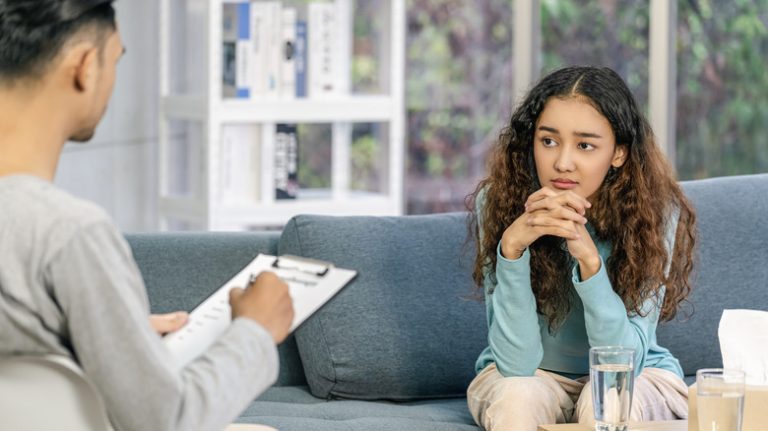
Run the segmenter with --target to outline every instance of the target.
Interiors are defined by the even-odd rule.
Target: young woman
[[[609,68],[569,67],[554,72],[540,80],[517,109],[490,155],[489,176],[481,182],[470,199],[478,245],[473,277],[483,288],[486,301],[489,345],[475,363],[478,374],[468,389],[468,405],[476,422],[487,430],[535,431],[538,424],[572,422],[594,424],[588,358],[590,346],[621,346],[635,348],[635,386],[630,420],[663,420],[687,417],[687,390],[679,363],[668,350],[657,344],[655,332],[658,321],[672,319],[691,288],[688,282],[695,239],[695,216],[656,143],[652,132],[623,80]]]

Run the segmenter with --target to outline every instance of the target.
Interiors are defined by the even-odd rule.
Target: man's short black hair
[[[104,30],[116,30],[115,14],[112,4],[113,0],[0,0],[0,82],[11,82],[21,78],[30,78],[34,79],[42,77],[50,63],[59,53],[67,41],[86,26],[94,25],[100,36],[99,47],[103,47]]]

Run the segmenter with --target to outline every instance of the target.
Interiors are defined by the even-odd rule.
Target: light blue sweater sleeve
[[[635,349],[635,375],[641,372],[646,361],[650,345],[655,342],[655,333],[659,321],[661,305],[663,305],[665,288],[661,286],[655,295],[649,298],[643,303],[640,314],[632,313],[628,315],[622,299],[614,290],[607,273],[603,256],[601,256],[601,266],[599,271],[587,280],[580,280],[578,263],[572,269],[573,284],[583,303],[586,330],[590,346],[621,346]],[[679,213],[679,209],[674,208],[668,216],[665,232],[665,243],[668,257],[664,273],[668,273],[673,251]]]
[[[497,249],[496,283],[492,284],[486,275],[485,295],[489,310],[489,347],[498,370],[503,376],[532,376],[542,361],[543,351],[535,297],[531,289],[530,272],[530,253],[527,248],[519,259],[509,260],[502,256],[499,245]]]
[[[530,272],[530,253],[527,248],[518,259],[510,260],[502,256],[500,242],[497,246],[497,261],[495,269],[495,276],[486,272],[484,279],[484,288],[487,316],[489,347],[479,360],[478,369],[482,368],[489,359],[496,363],[498,371],[505,376],[532,376],[543,358],[543,352],[535,297],[531,289]],[[478,220],[480,242],[484,236],[482,218],[485,201],[485,190],[481,190],[476,200],[476,212]]]
[[[658,299],[652,298],[645,301],[642,308],[643,315],[634,314],[629,317],[623,302],[619,295],[615,293],[608,277],[604,262],[601,256],[601,268],[597,273],[587,280],[583,281],[579,280],[578,264],[573,267],[573,283],[583,303],[586,330],[590,346],[621,346],[635,349],[635,372],[637,376],[642,370],[642,366],[645,362],[652,336],[655,333],[659,318],[659,306],[663,301],[663,290],[658,293]]]

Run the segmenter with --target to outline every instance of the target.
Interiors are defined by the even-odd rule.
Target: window
[[[541,4],[542,36],[542,76],[558,68],[569,65],[590,65],[610,67],[624,78],[642,110],[648,107],[648,44],[649,12],[647,0],[543,0]]]
[[[471,192],[485,173],[485,161],[487,150],[511,115],[512,91],[512,0],[408,0],[407,5],[406,85],[407,143],[405,194],[407,214],[464,210],[464,197]]]
[[[691,179],[729,175],[768,172],[768,138],[765,133],[768,122],[768,74],[765,69],[768,55],[768,0],[731,1],[692,0],[679,2],[677,37],[677,108],[676,153],[678,173],[681,179]]]

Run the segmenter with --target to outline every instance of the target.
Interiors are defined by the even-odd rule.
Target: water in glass
[[[626,431],[630,412],[633,381],[633,366],[624,364],[597,364],[591,366],[590,370],[595,411],[596,431]]]

